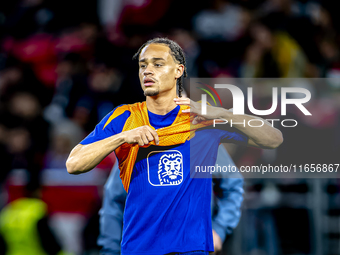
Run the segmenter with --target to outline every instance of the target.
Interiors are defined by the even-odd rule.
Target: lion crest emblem
[[[159,159],[158,170],[158,177],[161,185],[179,185],[183,180],[183,161],[182,154],[180,153],[172,153],[170,154],[165,154]]]

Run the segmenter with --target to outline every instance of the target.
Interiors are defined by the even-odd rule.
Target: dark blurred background
[[[33,189],[39,187],[41,199],[48,205],[49,224],[64,250],[74,254],[99,254],[96,239],[98,232],[98,211],[101,203],[102,187],[115,160],[113,155],[106,158],[94,171],[76,177],[66,174],[65,162],[71,149],[92,130],[101,119],[116,106],[144,100],[137,73],[138,67],[131,57],[145,41],[156,36],[165,36],[178,42],[186,53],[189,77],[266,78],[340,78],[340,17],[336,0],[195,0],[86,0],[13,0],[0,2],[0,208],[22,196],[27,185]],[[340,182],[336,179],[246,179],[242,218],[239,226],[225,243],[223,254],[244,255],[259,255],[302,254],[331,255],[340,254]],[[339,120],[340,96],[340,81],[320,84],[309,82],[306,86],[315,96],[309,107],[314,117],[312,121],[293,110],[288,114],[299,122],[298,128],[290,129],[281,128],[285,141],[278,149],[271,151],[229,146],[228,150],[238,166],[265,163],[287,164],[316,163],[339,163],[340,147]],[[264,109],[271,101],[271,88],[266,87],[254,100]],[[188,78],[184,87],[190,87]]]

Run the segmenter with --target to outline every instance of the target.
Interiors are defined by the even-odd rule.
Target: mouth
[[[149,78],[144,78],[143,83],[144,81],[144,86],[147,87],[152,86],[155,82],[153,79]]]

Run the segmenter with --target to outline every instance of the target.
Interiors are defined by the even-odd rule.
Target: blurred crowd
[[[337,1],[327,0],[186,0],[90,0],[86,1],[74,0],[14,0],[0,2],[0,158],[1,165],[0,183],[4,183],[9,172],[13,169],[26,169],[29,174],[29,183],[33,186],[39,186],[41,171],[48,168],[65,169],[65,162],[71,149],[94,128],[103,117],[116,106],[145,100],[139,84],[137,63],[132,60],[132,56],[145,41],[156,36],[164,36],[177,41],[186,52],[188,77],[281,78],[340,78],[340,17],[337,12]],[[238,165],[272,161],[278,164],[304,163],[311,158],[317,163],[334,163],[340,151],[340,135],[335,131],[339,129],[340,83],[309,83],[304,85],[316,95],[309,106],[316,115],[312,121],[293,110],[288,115],[300,121],[297,129],[283,129],[285,142],[273,156],[259,150],[241,148],[234,151],[234,159]],[[102,162],[101,168],[109,173],[114,158]],[[256,99],[265,105],[269,93],[262,93],[262,97]],[[185,85],[188,95],[189,82],[187,78]],[[323,151],[326,145],[329,150]]]

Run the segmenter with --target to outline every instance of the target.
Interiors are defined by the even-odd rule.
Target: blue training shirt
[[[126,201],[123,224],[122,255],[156,255],[174,252],[203,251],[213,251],[213,244],[211,220],[211,178],[190,178],[190,165],[209,166],[215,165],[219,143],[223,140],[230,142],[247,144],[248,139],[245,135],[233,130],[223,130],[212,128],[197,131],[194,138],[182,144],[170,146],[150,146],[146,148],[140,148],[137,157],[131,178],[130,185]],[[127,119],[131,115],[128,110],[113,120],[102,130],[108,118],[113,114],[114,109],[96,126],[95,130],[84,139],[81,144],[90,144],[121,132]],[[164,116],[148,112],[150,125],[157,129],[171,125],[179,112],[180,107],[178,106]]]

